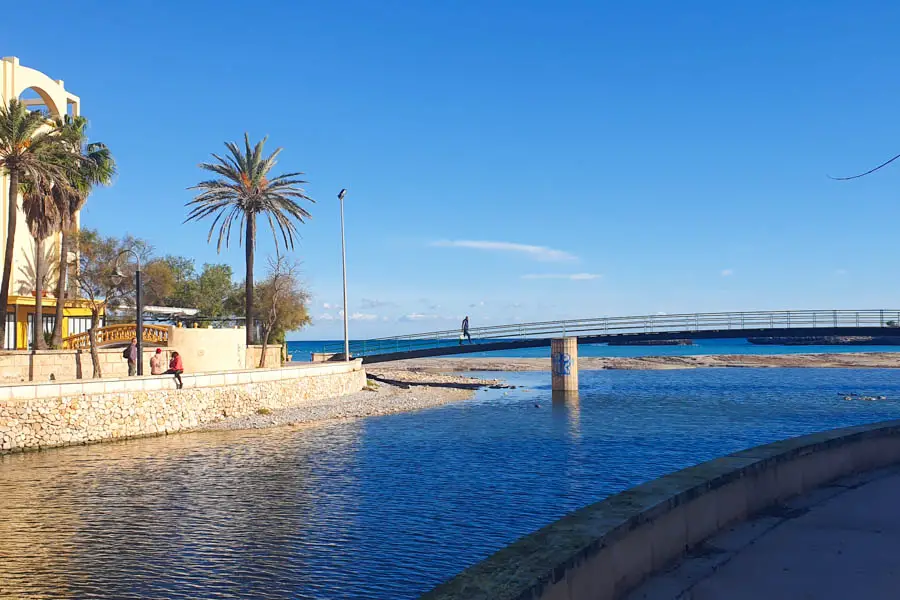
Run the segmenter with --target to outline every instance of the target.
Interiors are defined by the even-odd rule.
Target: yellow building
[[[19,203],[19,215],[17,219],[9,304],[6,308],[6,338],[0,347],[7,349],[27,349],[31,343],[35,305],[34,288],[34,270],[36,246],[27,226]],[[13,99],[20,99],[27,105],[55,116],[69,115],[78,116],[80,109],[80,99],[66,90],[62,80],[54,80],[39,71],[22,66],[16,57],[5,57],[0,60],[0,102],[6,104]],[[49,333],[53,329],[57,299],[53,296],[57,282],[54,265],[59,265],[59,234],[45,241],[44,250],[49,276],[45,287],[46,293],[43,300],[43,329]],[[65,300],[63,336],[87,331],[90,321],[90,311],[85,303],[76,299],[73,290],[66,295],[74,298]],[[8,225],[9,183],[6,174],[0,174],[0,265],[5,250]],[[76,214],[76,224],[80,220]]]

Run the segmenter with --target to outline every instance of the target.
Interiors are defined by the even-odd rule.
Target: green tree
[[[65,203],[61,208],[61,235],[56,293],[57,303],[55,312],[56,316],[51,342],[54,347],[59,347],[62,342],[62,329],[64,301],[67,295],[69,257],[72,246],[73,232],[76,226],[76,216],[86,202],[93,188],[99,185],[110,185],[116,171],[115,161],[106,145],[98,142],[88,143],[86,131],[88,123],[86,117],[65,115],[63,119],[56,121],[57,128],[62,130],[71,150],[77,157],[67,169],[69,185],[64,196]]]
[[[307,306],[309,295],[303,288],[298,276],[299,265],[288,261],[282,256],[274,260],[270,259],[267,277],[256,287],[257,307],[257,317],[261,325],[262,341],[262,350],[259,367],[265,367],[266,351],[270,341],[283,343],[286,332],[295,330],[310,322]]]
[[[68,148],[64,143],[65,132],[57,127],[52,127],[47,115],[38,111],[29,111],[23,103],[13,98],[8,104],[0,105],[0,172],[5,172],[9,177],[7,231],[2,277],[0,281],[0,306],[4,310],[8,303],[17,225],[20,186],[26,182],[36,190],[65,189],[69,187],[65,156]],[[0,339],[5,339],[6,318],[0,320]]]
[[[91,327],[89,331],[90,349],[94,378],[102,378],[102,372],[97,345],[97,332],[101,312],[115,310],[124,304],[128,295],[123,285],[126,281],[116,276],[116,264],[123,251],[133,245],[131,240],[121,240],[111,237],[102,237],[94,230],[83,230],[73,234],[79,247],[78,260],[78,267],[72,274],[73,281],[81,297],[86,300],[91,311]]]
[[[203,181],[189,189],[201,190],[199,194],[185,205],[190,209],[185,222],[214,217],[208,235],[208,242],[218,230],[217,252],[228,246],[232,227],[235,223],[245,228],[238,240],[245,245],[245,315],[253,315],[254,285],[253,269],[256,238],[257,217],[265,218],[271,227],[277,252],[279,248],[279,235],[287,249],[293,249],[298,224],[311,216],[297,201],[311,201],[301,186],[307,182],[297,178],[304,173],[295,172],[274,176],[270,173],[282,149],[278,148],[268,157],[262,156],[266,137],[252,148],[247,133],[243,151],[233,142],[225,143],[229,153],[224,158],[213,153],[214,163],[201,163],[200,168],[214,174],[218,178]],[[253,327],[248,317],[246,325],[246,342],[249,347],[253,340]]]
[[[166,306],[169,300],[176,290],[176,276],[170,264],[166,260],[157,258],[151,260],[143,266],[143,288],[145,305],[154,306]]]
[[[236,287],[233,281],[233,275],[231,267],[225,264],[204,264],[202,272],[197,279],[198,298],[197,307],[203,317],[220,318],[230,314],[227,305],[227,299],[235,294]]]

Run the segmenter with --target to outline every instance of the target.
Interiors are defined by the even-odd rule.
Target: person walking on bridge
[[[460,338],[460,346],[462,343],[462,339],[464,335],[468,340],[471,345],[472,341],[471,336],[469,332],[469,318],[467,314],[462,322],[462,334]]]

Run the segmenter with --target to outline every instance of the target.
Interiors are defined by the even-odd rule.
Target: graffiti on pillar
[[[554,375],[561,376],[566,376],[570,375],[571,367],[571,356],[567,353],[558,353],[553,356],[552,363],[552,370]]]

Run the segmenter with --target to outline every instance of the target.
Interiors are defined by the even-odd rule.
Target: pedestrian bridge
[[[672,314],[552,321],[470,328],[471,344],[467,340],[460,345],[460,329],[429,332],[392,337],[352,341],[350,345],[350,356],[371,363],[416,358],[537,347],[549,347],[552,338],[575,336],[583,344],[694,339],[765,337],[852,336],[900,335],[900,309],[869,309],[865,310],[802,310]],[[343,343],[327,344],[321,354],[314,352],[313,361],[343,360]]]

